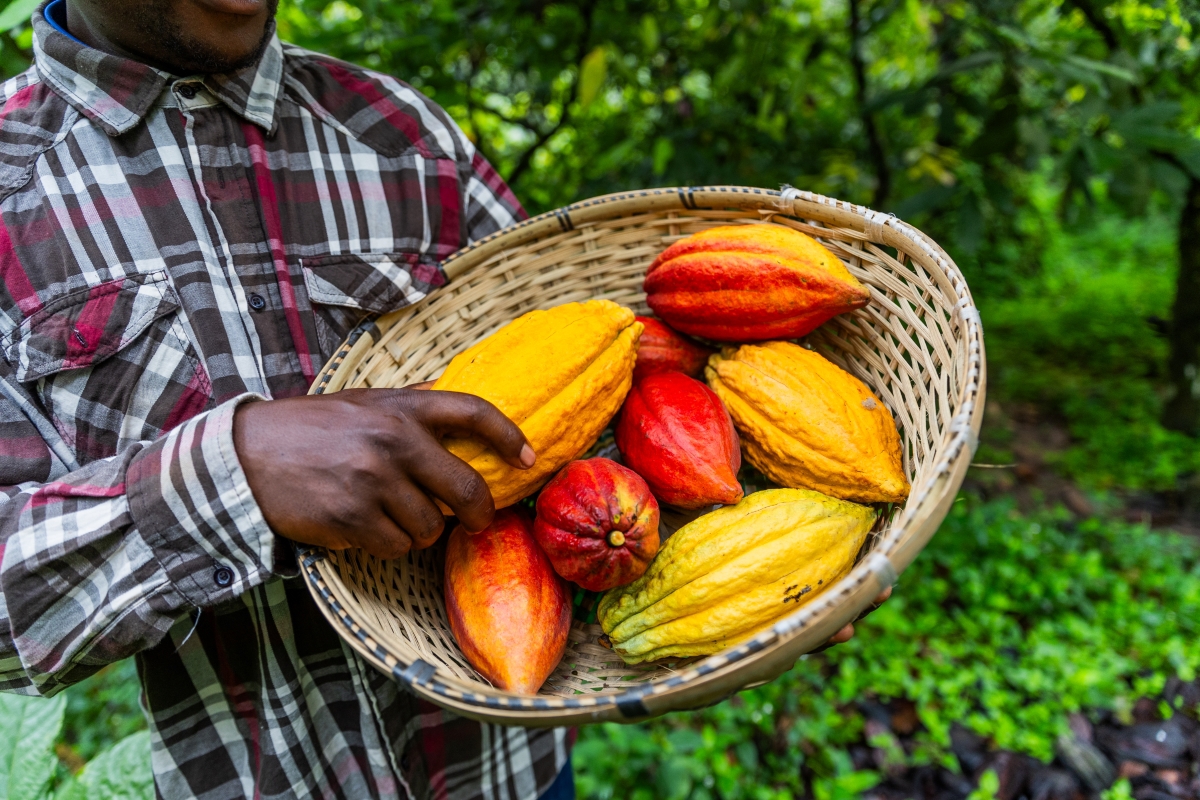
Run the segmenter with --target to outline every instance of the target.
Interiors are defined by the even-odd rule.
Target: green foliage
[[[1172,297],[1176,246],[1168,210],[1159,205],[1141,219],[1130,220],[1109,207],[1092,213],[1084,224],[1064,227],[1051,212],[1062,196],[1042,183],[1028,216],[1037,215],[1043,243],[1042,268],[1012,295],[979,299],[987,337],[991,396],[1037,405],[1065,420],[1074,441],[1057,464],[1066,474],[1093,488],[1172,489],[1182,475],[1200,470],[1200,450],[1193,439],[1160,426],[1167,342],[1155,332],[1150,321],[1168,317]],[[1005,454],[985,458],[1009,459]]]
[[[153,798],[155,794],[152,769],[150,762],[150,748],[149,733],[144,731],[124,738],[89,762],[77,777],[71,777],[54,796],[54,800],[136,800],[140,798]]]
[[[789,184],[894,211],[930,228],[982,287],[1009,292],[1037,268],[1039,241],[1017,223],[1029,200],[1029,176],[1049,166],[1068,217],[1095,203],[1097,183],[1111,186],[1110,199],[1132,216],[1141,215],[1155,191],[1177,198],[1188,173],[1200,175],[1200,104],[1192,87],[1200,76],[1199,7],[1176,0],[1059,3],[1051,0],[956,0],[946,3],[852,0],[831,4],[813,0],[591,0],[581,3],[337,0],[283,0],[279,30],[288,39],[406,79],[448,109],[534,212],[597,194],[649,186],[710,183]],[[863,55],[860,75],[850,54]]]
[[[0,800],[132,800],[154,797],[149,737],[137,700],[140,689],[132,659],[114,664],[51,699],[0,693]]]
[[[0,11],[0,32],[6,32],[19,25],[28,23],[30,17],[42,0],[13,0]]]
[[[62,727],[65,702],[61,697],[48,700],[12,694],[0,694],[0,796],[13,800],[32,800],[43,797],[54,775],[57,762],[53,749],[54,743]]]
[[[969,794],[967,800],[995,800],[997,792],[999,788],[999,778],[994,770],[988,769],[981,775],[978,787]]]
[[[865,721],[855,702],[864,697],[914,701],[924,728],[911,755],[896,747],[894,757],[914,764],[955,762],[948,749],[950,725],[959,721],[996,744],[1049,760],[1070,711],[1103,708],[1126,712],[1138,696],[1157,694],[1172,674],[1191,680],[1200,666],[1200,549],[1193,540],[1118,523],[1091,521],[1077,525],[1052,512],[1022,518],[1008,502],[980,503],[964,496],[958,501],[934,542],[904,575],[895,597],[862,624],[855,639],[820,656],[802,659],[787,676],[708,710],[680,714],[635,726],[602,725],[582,730],[577,752],[577,787],[585,798],[785,798],[807,793],[820,797],[854,797],[879,780],[877,773],[855,769],[848,746],[861,739]]]
[[[140,687],[133,658],[111,665],[65,692],[67,702],[62,746],[69,750],[73,761],[87,761],[96,757],[103,748],[131,736],[147,726],[139,704]]]

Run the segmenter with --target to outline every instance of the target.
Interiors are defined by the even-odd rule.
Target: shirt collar
[[[135,127],[156,103],[167,84],[176,81],[176,76],[141,63],[86,46],[65,32],[60,32],[45,16],[45,7],[61,0],[52,0],[33,14],[35,64],[41,77],[73,107],[111,135],[119,135]],[[243,118],[270,131],[274,128],[277,102],[282,88],[283,50],[277,35],[273,33],[268,46],[257,63],[236,72],[219,75],[195,76],[214,96]]]

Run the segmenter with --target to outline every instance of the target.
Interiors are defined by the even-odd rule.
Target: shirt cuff
[[[234,411],[243,403],[266,398],[247,392],[181,424],[133,457],[126,473],[126,492],[133,521],[179,594],[196,607],[208,607],[230,600],[265,582],[273,574],[276,537],[266,523],[245,476],[233,444]]]

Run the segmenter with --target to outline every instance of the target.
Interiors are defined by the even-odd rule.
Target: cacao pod
[[[558,574],[587,590],[599,592],[628,583],[642,575],[659,549],[659,507],[645,481],[633,471],[606,458],[571,461],[541,490],[536,503],[535,537]]]
[[[469,663],[483,676],[500,689],[523,694],[535,694],[560,661],[566,648],[571,621],[571,599],[568,586],[555,572],[534,538],[530,516],[519,508],[498,511],[492,524],[479,534],[468,534],[460,525],[450,534],[445,557],[444,590],[445,603],[450,629]]]
[[[710,385],[723,402],[740,433],[745,457],[770,479],[782,486],[813,489],[839,498],[864,502],[900,502],[908,496],[910,486],[903,470],[901,442],[891,414],[863,383],[818,354],[789,342],[772,342],[761,345],[749,345],[711,357],[706,373]]]
[[[678,371],[696,379],[702,374],[705,363],[713,351],[673,330],[660,320],[640,316],[636,318],[643,326],[633,377],[635,382],[649,375],[663,372]]]
[[[684,333],[719,341],[740,342],[804,336],[834,316],[867,305],[870,293],[831,252],[813,238],[778,224],[756,224],[710,228],[672,244],[649,266],[644,283],[648,306],[672,327]]]
[[[447,438],[442,444],[482,475],[491,490],[496,508],[505,507],[533,493],[567,462],[583,454],[595,441],[617,411],[629,390],[641,327],[630,310],[607,300],[592,300],[526,313],[454,358],[431,389],[471,393],[489,401],[520,427],[537,455],[536,464],[526,471],[509,466],[487,443],[473,439]]]
[[[668,539],[646,573],[634,583],[604,593],[598,606],[598,619],[610,645],[627,664],[711,654],[747,639],[818,596],[849,571],[876,517],[873,509],[806,490],[776,489],[753,493],[738,504],[715,510],[684,526]]]
[[[678,372],[654,374],[636,382],[627,397],[615,427],[615,440],[624,463],[645,479],[656,498],[667,505],[690,509],[738,502],[744,494],[736,477],[742,461],[738,437],[729,415],[714,392],[702,383]]]

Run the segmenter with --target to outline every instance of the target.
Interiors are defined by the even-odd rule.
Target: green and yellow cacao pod
[[[803,489],[774,489],[751,494],[736,505],[724,507],[703,516],[679,529],[666,543],[645,573],[633,583],[606,592],[598,607],[598,619],[614,651],[628,664],[711,654],[745,640],[816,597],[849,572],[876,517],[874,509]]]

